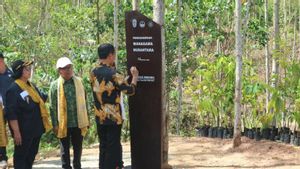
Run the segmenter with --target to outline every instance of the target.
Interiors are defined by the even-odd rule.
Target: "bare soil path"
[[[226,140],[194,137],[190,138],[176,137],[170,137],[169,154],[169,162],[173,167],[175,169],[196,169],[201,168],[214,169],[212,168],[221,169],[227,169],[242,168],[249,169],[253,168],[268,169],[300,169],[300,148],[282,143],[266,141],[257,141],[242,137],[243,143],[238,149],[233,149],[231,140]],[[98,165],[98,147],[96,144],[93,148],[83,149],[82,164],[83,169],[96,169]],[[34,169],[50,169],[61,168],[60,163],[59,152],[57,151],[48,154],[46,159],[42,159],[37,160],[34,166]],[[125,165],[127,169],[130,169],[130,143],[123,143],[124,158]]]

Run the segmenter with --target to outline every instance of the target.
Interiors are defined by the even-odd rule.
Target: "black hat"
[[[33,61],[27,61],[25,62],[21,60],[17,60],[13,62],[11,66],[13,73],[14,73],[13,78],[17,79],[21,77],[22,76],[23,68],[32,64],[33,64]]]
[[[0,52],[0,58],[4,58],[4,56],[2,52]]]

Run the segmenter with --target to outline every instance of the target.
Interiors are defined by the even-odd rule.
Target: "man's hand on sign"
[[[132,78],[132,82],[131,83],[135,85],[137,85],[137,83],[139,72],[135,66],[132,66],[130,69],[130,71],[133,77]]]
[[[138,77],[139,73],[139,72],[135,66],[132,66],[130,69],[130,71],[133,77],[136,78]]]

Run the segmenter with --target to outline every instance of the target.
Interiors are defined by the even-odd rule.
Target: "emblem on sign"
[[[148,22],[148,27],[151,28],[154,26],[153,22],[151,21]]]
[[[136,28],[137,26],[137,20],[136,19],[132,19],[132,24],[133,28]]]
[[[140,21],[139,26],[142,28],[146,27],[145,26],[145,21]]]

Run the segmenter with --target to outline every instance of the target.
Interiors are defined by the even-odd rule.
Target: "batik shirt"
[[[93,91],[94,101],[94,105],[97,124],[98,123],[105,125],[113,125],[117,124],[118,125],[122,124],[122,114],[121,107],[120,103],[121,99],[120,97],[122,92],[128,95],[134,95],[136,87],[132,84],[128,84],[127,80],[123,76],[116,72],[115,68],[104,64],[98,64],[91,72],[90,79]]]

